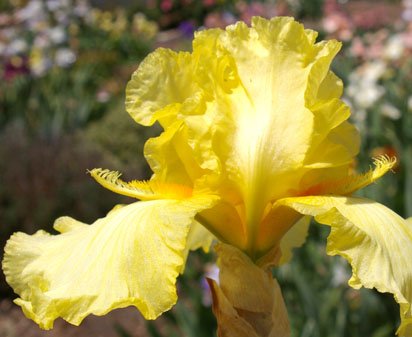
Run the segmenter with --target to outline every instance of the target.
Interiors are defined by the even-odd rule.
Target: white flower
[[[374,61],[372,62],[368,62],[357,68],[354,72],[349,75],[349,84],[346,93],[354,102],[357,107],[361,109],[366,109],[370,107],[380,99],[385,94],[385,88],[378,84],[378,81],[384,73],[387,65],[382,61]]]
[[[60,8],[61,6],[61,4],[59,0],[47,0],[46,3],[47,7],[49,11],[54,11]]]
[[[33,19],[38,20],[43,18],[45,14],[45,13],[42,1],[38,0],[32,0],[27,3],[27,5],[16,12],[16,17],[18,20],[25,21]]]
[[[50,47],[51,43],[49,35],[41,34],[39,34],[34,38],[33,45],[36,48],[41,49],[45,49],[49,47]]]
[[[48,32],[50,39],[54,44],[59,44],[65,41],[66,39],[66,33],[64,29],[60,26],[55,26],[57,27],[50,28]]]
[[[376,86],[362,86],[359,90],[355,92],[354,99],[358,106],[365,109],[371,107],[375,103],[384,95],[385,91],[383,87],[375,85]]]
[[[400,110],[394,106],[388,103],[384,103],[381,107],[381,111],[382,115],[394,120],[399,120],[397,119],[401,118],[402,114]]]
[[[369,62],[365,64],[363,74],[366,82],[367,81],[372,82],[376,82],[384,73],[386,69],[386,63],[380,60],[375,61]]]
[[[350,274],[346,266],[345,261],[340,258],[333,266],[333,274],[331,282],[333,286],[338,287],[344,285],[346,285],[351,275]]]
[[[76,56],[74,52],[71,49],[67,48],[61,48],[56,51],[55,58],[55,62],[58,66],[63,67],[67,67],[69,66],[76,61]]]
[[[88,14],[90,14],[90,9],[91,9],[86,0],[79,0],[75,2],[77,3],[76,4],[73,10],[76,16],[77,15],[79,17],[84,17]]]
[[[402,55],[404,51],[404,44],[403,40],[402,35],[398,34],[394,34],[396,35],[391,36],[388,41],[385,47],[384,52],[385,57],[386,57],[391,60],[395,60],[399,59]]]
[[[412,0],[403,0],[402,3],[402,5],[406,8],[412,8]]]
[[[27,50],[28,46],[26,42],[22,39],[16,39],[12,41],[11,41],[8,46],[7,49],[7,54],[10,55],[15,55],[23,53]]]

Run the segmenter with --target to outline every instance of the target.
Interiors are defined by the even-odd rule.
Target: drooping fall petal
[[[90,226],[67,217],[56,220],[55,228],[62,234],[52,235],[40,230],[32,236],[21,233],[14,234],[6,244],[3,266],[7,281],[20,296],[15,302],[22,307],[25,314],[45,329],[52,328],[54,319],[60,317],[77,326],[88,314],[103,315],[114,309],[132,305],[138,308],[147,319],[153,319],[170,308],[176,301],[175,281],[184,263],[184,251],[186,247],[186,238],[196,212],[211,206],[213,199],[206,197],[196,197],[185,200],[159,200],[135,203],[114,209],[105,217],[98,220]]]
[[[327,243],[327,254],[332,255],[340,255],[347,259],[352,267],[353,274],[348,284],[357,289],[363,286],[367,288],[375,288],[379,291],[392,293],[400,306],[401,324],[397,332],[401,336],[411,337],[412,315],[412,271],[411,267],[412,255],[412,228],[405,220],[389,209],[382,205],[370,200],[352,197],[324,196],[307,196],[309,197],[288,198],[278,201],[283,205],[288,206],[303,214],[314,216],[319,223],[331,226],[331,231]]]

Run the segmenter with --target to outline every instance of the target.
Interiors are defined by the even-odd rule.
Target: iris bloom
[[[106,216],[89,225],[67,217],[57,218],[54,228],[61,233],[54,236],[40,230],[32,236],[16,232],[7,243],[3,266],[7,281],[21,298],[15,300],[27,316],[48,330],[58,316],[77,326],[88,314],[103,315],[114,309],[134,305],[148,319],[154,319],[176,303],[176,279],[183,270],[188,251],[202,247],[207,250],[214,238],[224,244],[220,246],[241,252],[252,269],[277,252],[271,264],[279,265],[289,260],[292,248],[301,245],[306,237],[309,217],[332,228],[327,243],[327,254],[343,256],[351,264],[353,273],[349,283],[354,288],[366,287],[393,294],[400,307],[401,324],[397,334],[412,337],[412,228],[405,220],[381,204],[350,195],[376,180],[394,166],[394,160],[383,157],[375,159],[375,167],[365,174],[355,174],[352,163],[359,150],[359,133],[348,121],[350,110],[341,100],[342,82],[328,69],[341,44],[335,40],[316,42],[317,33],[288,18],[262,19],[255,16],[250,27],[241,22],[226,28],[205,30],[195,34],[192,53],[159,49],[149,55],[140,65],[127,86],[126,108],[136,122],[149,127],[158,121],[164,130],[158,137],[149,139],[145,146],[145,156],[154,173],[149,181],[122,181],[118,173],[96,168],[89,173],[103,186],[113,191],[140,200],[126,205],[118,205]]]

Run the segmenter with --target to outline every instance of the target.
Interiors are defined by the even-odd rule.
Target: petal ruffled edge
[[[3,268],[7,281],[20,296],[15,303],[21,306],[26,316],[36,322],[43,329],[52,329],[55,318],[61,317],[72,324],[77,325],[89,314],[103,315],[114,309],[132,305],[139,309],[147,319],[153,319],[172,307],[177,299],[175,284],[178,275],[184,263],[184,253],[188,232],[196,213],[212,205],[215,201],[215,197],[201,196],[184,200],[159,200],[135,203],[121,207],[116,207],[104,218],[97,220],[93,225],[87,225],[67,217],[56,220],[56,228],[63,232],[58,235],[51,235],[41,230],[32,236],[22,233],[15,233],[6,244]]]
[[[331,226],[331,232],[328,238],[327,251],[328,255],[341,255],[351,263],[353,274],[348,284],[357,290],[362,286],[369,288],[375,288],[379,291],[392,293],[395,299],[400,305],[401,324],[397,332],[399,336],[412,337],[412,270],[409,265],[412,260],[412,229],[409,223],[391,210],[380,204],[367,199],[336,196],[308,196],[307,197],[287,198],[278,202],[284,205],[290,207],[303,214],[314,216],[319,223]]]

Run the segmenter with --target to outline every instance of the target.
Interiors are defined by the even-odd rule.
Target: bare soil
[[[103,317],[91,316],[86,318],[79,327],[74,326],[60,319],[56,321],[53,329],[48,331],[41,330],[35,323],[25,317],[20,308],[7,299],[0,301],[0,337],[96,337],[121,337],[127,335],[131,337],[147,337],[144,320],[136,309],[132,307],[115,310]]]

